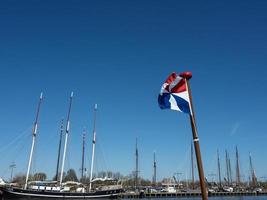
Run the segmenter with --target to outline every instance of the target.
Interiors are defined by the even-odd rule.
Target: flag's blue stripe
[[[160,108],[163,109],[170,109],[171,107],[171,105],[169,101],[170,97],[170,94],[168,93],[162,93],[164,94],[160,94],[158,97],[158,103]]]
[[[170,95],[172,94],[168,93],[163,93],[158,96],[158,103],[160,108],[163,109],[171,109],[171,105],[169,99],[170,99]],[[178,96],[172,95],[175,99],[179,108],[181,111],[186,113],[190,113],[189,103],[185,100],[182,98]]]
[[[189,103],[184,99],[178,96],[174,95],[172,95],[175,99],[177,103],[177,104],[181,111],[186,113],[190,113]]]

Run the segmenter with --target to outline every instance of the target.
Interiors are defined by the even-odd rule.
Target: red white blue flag
[[[186,81],[185,79],[178,75],[175,72],[170,75],[162,86],[160,93],[158,97],[158,102],[161,109],[169,109],[176,110],[181,112],[190,113],[189,96]]]

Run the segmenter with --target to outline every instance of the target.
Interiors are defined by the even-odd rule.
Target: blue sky
[[[69,149],[67,155],[66,168],[73,168],[79,171],[81,160],[81,146],[82,130],[86,126],[87,136],[87,169],[90,163],[93,109],[95,102],[99,105],[97,120],[97,170],[106,170],[119,171],[126,176],[134,170],[134,157],[135,139],[138,138],[141,176],[151,179],[153,154],[155,150],[158,163],[158,178],[171,177],[176,172],[181,172],[183,177],[189,177],[189,152],[192,136],[188,115],[168,110],[161,111],[157,104],[157,97],[162,84],[171,72],[191,71],[193,75],[191,85],[205,173],[209,179],[209,174],[216,173],[216,150],[220,151],[222,166],[224,172],[224,150],[229,150],[234,170],[234,155],[235,145],[239,148],[241,160],[241,173],[244,179],[248,178],[248,156],[251,151],[256,172],[259,177],[267,176],[266,168],[267,160],[262,156],[267,153],[266,144],[266,127],[267,53],[267,16],[266,12],[267,2],[263,1],[164,1],[12,1],[0,3],[0,87],[1,93],[0,114],[0,154],[0,177],[9,178],[10,174],[9,166],[13,161],[18,165],[14,173],[25,172],[31,143],[31,130],[35,115],[39,94],[43,90],[45,98],[41,107],[38,137],[32,171],[45,171],[51,178],[55,172],[60,120],[66,117],[70,91],[74,92]]]

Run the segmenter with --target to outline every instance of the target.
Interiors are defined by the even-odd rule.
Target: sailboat
[[[41,93],[37,110],[36,118],[34,123],[33,132],[33,137],[28,166],[25,185],[24,188],[19,188],[7,185],[0,186],[0,192],[3,196],[4,200],[9,199],[30,199],[34,200],[47,199],[74,199],[78,200],[82,199],[109,198],[116,198],[123,190],[121,185],[108,186],[96,189],[92,189],[92,184],[95,180],[92,180],[92,176],[94,157],[94,153],[96,133],[95,126],[96,116],[96,112],[97,106],[95,106],[94,113],[93,146],[91,168],[91,173],[89,185],[89,188],[83,187],[81,183],[78,184],[79,186],[76,191],[71,191],[67,189],[66,184],[62,182],[63,180],[64,165],[65,161],[66,151],[69,131],[70,123],[70,115],[71,107],[72,103],[73,93],[71,93],[68,113],[67,117],[67,121],[65,135],[65,141],[64,148],[62,166],[61,165],[60,183],[58,187],[56,180],[54,183],[48,182],[42,182],[43,186],[38,186],[34,185],[30,187],[28,186],[28,182],[31,165],[37,131],[37,127],[40,108],[43,97],[42,93]],[[52,183],[55,186],[51,186]],[[76,184],[75,182],[71,184]]]

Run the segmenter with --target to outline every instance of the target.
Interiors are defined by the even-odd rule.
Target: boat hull
[[[118,196],[122,191],[122,189],[117,189],[102,191],[91,192],[87,193],[71,192],[62,192],[44,191],[40,191],[26,190],[14,188],[0,188],[1,191],[3,196],[3,200],[10,199],[22,199],[20,200],[27,199],[35,200],[46,199],[52,199],[50,200],[57,199],[73,199],[77,200],[92,199],[113,199],[118,197]]]

